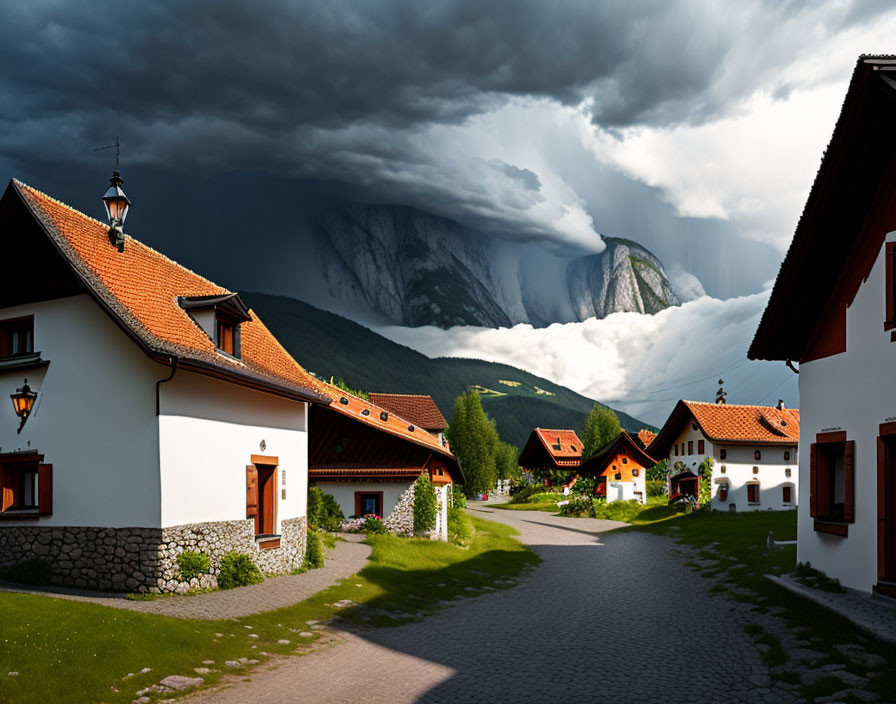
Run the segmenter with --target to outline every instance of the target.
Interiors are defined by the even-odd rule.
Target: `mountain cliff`
[[[604,238],[607,248],[600,254],[561,260],[547,252],[535,258],[535,265],[524,266],[486,235],[453,222],[409,207],[349,204],[327,207],[317,220],[318,247],[324,276],[331,294],[352,303],[360,303],[387,316],[397,324],[412,326],[432,325],[446,328],[457,325],[500,327],[526,322],[541,327],[556,322],[578,321],[622,311],[651,314],[680,303],[658,258],[629,239]]]

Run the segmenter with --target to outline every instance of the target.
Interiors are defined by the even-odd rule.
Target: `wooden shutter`
[[[52,514],[53,502],[52,474],[53,470],[52,465],[46,464],[38,464],[38,511],[40,515],[48,515]]]
[[[877,471],[877,507],[878,513],[877,534],[878,580],[887,578],[886,549],[887,506],[886,502],[887,486],[886,470],[888,463],[888,449],[887,444],[883,438],[877,437],[878,462]]]
[[[885,296],[885,312],[886,318],[884,322],[884,330],[888,330],[896,327],[896,289],[896,243],[887,243],[885,249],[885,285],[886,289]]]
[[[259,503],[258,496],[258,473],[257,469],[253,464],[246,466],[246,518],[252,518],[258,516],[258,507]]]
[[[852,523],[855,519],[855,461],[854,457],[855,449],[855,441],[846,441],[844,448],[845,487],[844,504],[844,521]]]
[[[14,495],[13,472],[7,470],[6,472],[1,464],[0,467],[0,511],[4,511],[14,504]]]
[[[817,457],[816,444],[810,444],[810,467],[809,480],[810,502],[810,517],[817,517]]]
[[[703,455],[705,452],[705,447],[704,440],[698,440],[698,454]]]

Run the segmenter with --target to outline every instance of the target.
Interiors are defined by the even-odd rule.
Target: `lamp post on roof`
[[[122,188],[123,182],[119,172],[119,142],[117,137],[115,144],[106,146],[98,149],[106,149],[114,147],[116,151],[116,157],[115,168],[110,179],[110,185],[102,198],[110,226],[108,234],[112,244],[117,246],[120,252],[124,250],[124,241],[123,224],[127,216],[131,203]]]

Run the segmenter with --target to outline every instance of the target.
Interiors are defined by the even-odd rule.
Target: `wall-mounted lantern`
[[[20,424],[17,433],[21,432],[33,408],[33,406],[38,394],[32,390],[25,379],[23,386],[10,396],[12,400],[16,416],[20,418]]]
[[[122,189],[123,182],[116,168],[110,181],[110,185],[103,197],[108,220],[110,225],[109,234],[110,241],[118,247],[119,251],[123,251],[124,241],[123,224],[127,216],[131,203]]]

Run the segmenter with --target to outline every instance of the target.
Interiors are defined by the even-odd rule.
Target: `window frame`
[[[52,514],[52,465],[43,463],[43,455],[33,452],[0,454],[0,520],[14,520],[18,518],[38,517]],[[28,474],[30,476],[31,503],[23,503],[27,492]]]
[[[355,517],[360,518],[366,515],[378,515],[382,520],[383,516],[383,491],[357,491],[354,493],[355,505]],[[363,497],[367,496],[375,496],[379,511],[372,514],[366,513],[361,513]]]
[[[855,442],[847,439],[845,430],[818,434],[815,443],[810,444],[810,515],[814,520],[814,531],[848,537],[848,524],[855,522]],[[837,475],[836,471],[837,459],[842,454],[843,460],[843,500],[842,509],[837,509],[836,494]]]
[[[757,481],[751,481],[746,484],[747,488],[747,505],[761,505],[761,500],[760,483]],[[755,491],[755,500],[751,499],[751,493]]]
[[[883,325],[884,331],[890,331],[896,328],[896,242],[887,242],[885,245],[885,319]],[[891,341],[896,340],[896,333],[891,333]]]
[[[34,354],[35,345],[34,342],[34,315],[16,317],[14,318],[0,320],[0,359],[13,359]],[[12,345],[10,338],[12,334],[23,331],[27,331],[26,339],[28,350],[11,353],[9,350]]]

